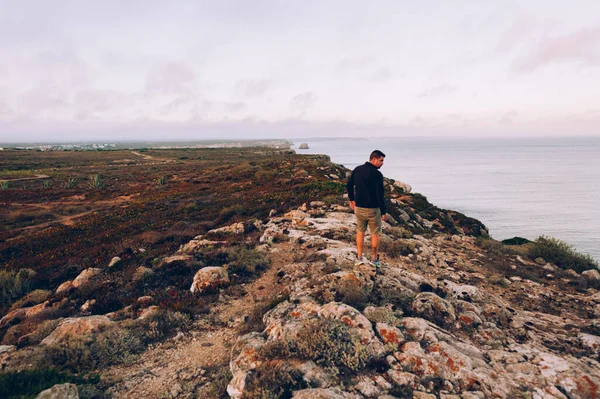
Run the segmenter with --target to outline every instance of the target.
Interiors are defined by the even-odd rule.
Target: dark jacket
[[[347,190],[349,199],[356,202],[356,206],[363,208],[380,208],[382,215],[386,214],[384,196],[383,175],[373,164],[368,162],[355,168],[350,177],[347,184]]]

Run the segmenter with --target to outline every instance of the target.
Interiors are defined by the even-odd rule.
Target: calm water
[[[595,259],[600,260],[600,138],[473,139],[396,138],[392,139],[307,141],[310,150],[295,150],[299,153],[328,154],[333,161],[351,169],[367,160],[372,149],[379,149],[386,153],[386,161],[381,170],[384,176],[406,182],[438,207],[456,210],[481,221],[489,228],[491,236],[499,240],[517,236],[534,239],[541,235],[553,236],[573,245],[578,251],[591,254]]]

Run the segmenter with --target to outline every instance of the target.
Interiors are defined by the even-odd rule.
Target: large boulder
[[[43,391],[39,393],[36,397],[36,399],[79,399],[78,387],[75,384],[67,383],[64,384],[59,384],[55,385],[51,388]]]
[[[65,340],[70,336],[83,336],[89,334],[98,330],[102,326],[114,323],[106,316],[91,316],[76,318],[68,318],[61,320],[53,332],[41,341],[41,345],[55,345]]]
[[[33,316],[39,314],[43,312],[47,309],[52,308],[49,301],[44,302],[34,306],[23,308],[17,309],[6,314],[0,321],[0,328],[16,323]]]
[[[417,295],[411,306],[413,314],[429,320],[437,324],[444,326],[448,326],[456,321],[456,317],[454,309],[450,303],[432,292],[424,292]]]
[[[229,285],[230,281],[227,271],[222,267],[204,267],[195,274],[190,290],[193,293],[201,294],[209,291],[213,291],[221,287]]]
[[[86,284],[94,277],[101,273],[103,269],[97,268],[89,268],[84,270],[72,281],[71,285],[76,288]]]
[[[230,360],[230,369],[232,374],[232,378],[227,387],[227,392],[231,398],[237,399],[241,398],[244,393],[250,372],[258,367],[261,363],[258,354],[260,350],[266,341],[261,333],[253,332],[240,337],[232,349]]]

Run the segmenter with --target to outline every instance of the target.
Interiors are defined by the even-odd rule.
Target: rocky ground
[[[597,398],[600,381],[600,337],[589,332],[599,327],[596,319],[600,301],[600,294],[593,290],[579,292],[567,283],[560,291],[552,280],[537,282],[518,277],[519,269],[529,266],[557,270],[551,265],[539,265],[517,256],[491,256],[482,252],[472,237],[440,234],[430,238],[413,236],[417,253],[393,259],[383,254],[383,266],[378,272],[371,265],[353,266],[354,248],[350,240],[327,237],[350,237],[354,227],[351,213],[337,205],[334,210],[318,205],[307,211],[296,210],[272,219],[262,227],[262,250],[270,253],[271,267],[236,293],[222,294],[217,304],[211,309],[212,321],[209,325],[196,325],[190,332],[152,347],[133,365],[114,367],[104,372],[103,377],[115,382],[109,393],[114,397],[210,397],[215,394],[206,371],[227,363],[231,373],[227,388],[230,397],[268,397],[265,392],[287,393],[296,398],[384,398],[403,397],[426,398]],[[306,331],[319,320],[339,321],[353,344],[348,347],[331,342],[324,350],[346,351],[350,361],[300,350]],[[264,314],[264,329],[240,335],[257,305],[284,296],[284,300]],[[282,382],[302,388],[292,392],[270,386],[272,376],[265,373],[264,365],[277,370]],[[211,244],[197,239],[184,249],[189,254]],[[500,273],[503,263],[514,275]],[[586,277],[572,275],[570,282]],[[325,333],[327,329],[313,330],[312,333]],[[292,383],[289,375],[298,380]]]
[[[309,202],[298,208],[272,213],[266,220],[246,220],[207,232],[165,255],[150,267],[137,267],[128,278],[140,281],[167,270],[176,272],[224,246],[245,245],[268,260],[268,266],[251,271],[251,277],[239,278],[232,264],[211,264],[195,270],[189,293],[206,305],[195,314],[190,326],[174,328],[137,357],[113,363],[98,371],[100,379],[94,394],[78,393],[76,385],[63,385],[57,397],[168,398],[440,398],[451,399],[500,398],[600,398],[600,296],[597,270],[580,274],[548,262],[480,244],[482,225],[461,215],[420,205],[421,197],[392,191],[390,224],[386,223],[382,240],[382,267],[378,270],[367,264],[355,266],[354,217],[344,202]],[[40,342],[21,337],[17,345],[0,345],[0,360],[5,370],[24,369],[39,347],[55,345],[70,335],[89,336],[111,325],[145,322],[162,306],[156,298],[144,296],[126,308],[104,314],[87,315],[85,302],[78,317],[68,317],[46,327],[47,333],[32,333]],[[11,310],[0,320],[0,328],[7,328],[49,312],[53,304],[48,301]],[[57,288],[67,300],[100,276],[112,276],[109,271],[90,267]],[[146,329],[156,328],[152,323],[140,324]]]

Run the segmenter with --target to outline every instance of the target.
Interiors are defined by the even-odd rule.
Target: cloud
[[[237,82],[234,90],[237,96],[244,98],[254,98],[259,97],[266,93],[271,86],[273,82],[271,80],[263,79],[245,79]]]
[[[504,125],[512,125],[516,124],[514,119],[518,116],[518,112],[514,111],[511,111],[504,113],[498,121],[499,124]]]
[[[304,111],[313,106],[316,102],[318,98],[315,92],[307,92],[296,95],[292,98],[289,105],[290,109],[298,111]]]
[[[227,112],[234,113],[241,112],[247,109],[247,105],[245,102],[240,101],[236,102],[232,102],[223,104]]]
[[[158,68],[152,69],[147,76],[145,88],[148,94],[177,94],[188,93],[196,88],[196,75],[193,69],[183,62],[170,62]]]
[[[423,98],[440,96],[453,94],[457,91],[456,87],[446,84],[442,85],[441,85],[430,88],[425,90],[418,95],[418,97]]]
[[[508,29],[505,31],[495,49],[495,53],[504,53],[509,51],[517,45],[530,38],[530,37],[535,25],[535,19],[528,15],[521,15],[516,18]]]
[[[380,68],[371,75],[369,80],[376,82],[380,82],[390,80],[392,76],[392,74],[388,67],[383,67],[381,68]]]
[[[365,68],[374,62],[375,58],[371,55],[354,55],[352,56],[348,56],[343,58],[336,64],[335,69],[342,72],[346,72],[356,70],[360,70]]]
[[[569,34],[553,38],[547,37],[543,38],[535,47],[515,60],[512,67],[515,72],[531,72],[542,66],[558,62],[571,61],[579,62],[587,65],[600,66],[600,26],[592,28],[584,28]]]

